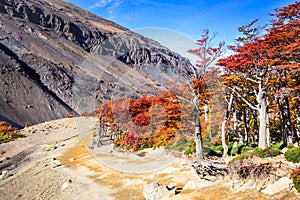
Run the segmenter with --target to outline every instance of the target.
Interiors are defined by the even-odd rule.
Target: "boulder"
[[[192,179],[190,180],[184,185],[183,190],[196,190],[202,188],[208,187],[213,185],[217,183],[216,182],[204,180],[205,179],[201,179],[197,178],[199,179]]]
[[[5,179],[9,176],[8,171],[4,170],[5,171],[2,171],[0,176],[0,180],[4,180]]]
[[[158,182],[151,182],[146,184],[145,184],[143,192],[143,194],[146,199],[147,200],[166,200],[170,198],[174,195],[175,195],[175,191],[173,190],[170,191],[164,186]]]
[[[288,177],[283,177],[279,179],[279,180],[272,184],[267,186],[266,188],[262,190],[263,193],[271,195],[275,194],[285,189],[288,189],[291,183],[292,183],[292,179],[291,181]]]

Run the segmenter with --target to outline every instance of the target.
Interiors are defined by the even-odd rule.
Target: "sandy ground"
[[[274,195],[267,195],[256,190],[249,190],[250,186],[243,188],[233,188],[231,180],[221,180],[216,183],[212,184],[200,179],[191,167],[184,165],[188,160],[177,158],[163,149],[149,150],[138,155],[131,153],[121,152],[109,146],[94,150],[87,149],[96,130],[96,118],[72,118],[48,122],[27,128],[22,131],[28,136],[6,144],[0,145],[0,171],[7,171],[10,176],[0,181],[0,199],[105,199],[116,199],[125,200],[144,199],[142,192],[145,184],[156,180],[164,185],[174,185],[178,188],[185,188],[182,192],[170,199],[300,199],[294,190],[285,189]],[[54,163],[60,166],[53,168]]]

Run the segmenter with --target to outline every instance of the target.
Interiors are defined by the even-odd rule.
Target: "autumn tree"
[[[229,100],[226,96],[226,94],[224,91],[225,95],[225,100],[227,104],[227,108],[226,108],[224,116],[221,127],[221,141],[223,149],[223,153],[222,158],[227,158],[228,148],[226,140],[226,125],[229,119],[231,110],[232,109],[233,97],[234,97],[232,92],[230,95]],[[223,89],[226,90],[226,88]]]
[[[212,47],[212,43],[215,36],[210,34],[208,29],[203,31],[202,39],[198,40],[197,41],[198,48],[189,50],[188,52],[193,54],[197,56],[198,58],[196,65],[192,69],[192,74],[189,78],[191,86],[193,90],[192,104],[194,108],[193,112],[194,116],[195,128],[193,139],[195,140],[196,146],[196,161],[200,164],[202,163],[203,159],[202,131],[200,118],[205,112],[205,107],[207,103],[209,91],[208,85],[206,83],[206,74],[210,67],[221,55],[223,51],[224,43],[222,42],[216,47]]]
[[[224,66],[224,68],[226,75],[234,75],[239,77],[243,82],[242,87],[240,87],[241,83],[230,85],[230,89],[252,109],[257,111],[259,114],[259,142],[258,146],[261,148],[265,148],[270,146],[269,118],[268,114],[268,110],[270,90],[270,83],[269,81],[272,75],[270,66],[266,64],[266,60],[268,49],[264,39],[262,38],[256,38],[252,41],[247,42],[240,46],[231,46],[231,49],[236,53],[225,58],[219,60],[219,65]],[[255,96],[255,101],[252,102],[247,99],[248,94]]]
[[[124,147],[128,149],[138,150],[140,149],[159,146],[166,146],[172,142],[179,134],[176,133],[181,125],[181,105],[177,102],[176,95],[168,92],[157,96],[148,97],[146,94],[137,99],[127,98],[129,99],[112,99],[101,104],[96,112],[99,119],[99,132],[96,139],[93,142],[97,144],[103,143],[103,139],[110,137],[116,146]]]
[[[262,36],[257,34],[257,28],[251,28],[255,21],[239,29],[245,36],[237,40],[240,42],[237,46],[230,47],[235,53],[223,59],[219,60],[219,64],[224,67],[225,76],[234,76],[238,77],[240,81],[236,83],[233,82],[226,84],[235,94],[239,98],[253,110],[258,113],[259,123],[259,137],[258,147],[263,148],[270,146],[270,125],[269,116],[270,106],[273,106],[273,101],[276,100],[279,108],[281,119],[281,131],[284,143],[289,144],[288,138],[292,136],[289,102],[289,94],[298,90],[299,82],[299,4],[298,2],[276,10],[275,15],[276,19],[272,21],[272,26],[268,29],[266,34]]]
[[[286,145],[292,142],[293,131],[291,119],[290,98],[293,96],[298,96],[297,92],[300,88],[299,77],[300,68],[299,70],[300,57],[299,53],[300,47],[300,2],[297,2],[276,10],[275,14],[270,15],[276,18],[272,20],[272,26],[268,30],[268,32],[265,36],[266,43],[268,44],[268,64],[272,66],[278,80],[276,90],[277,91],[275,95],[280,114],[280,119],[281,125],[280,129],[283,141]]]

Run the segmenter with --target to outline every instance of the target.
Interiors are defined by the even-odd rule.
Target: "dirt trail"
[[[156,180],[166,186],[172,184],[179,188],[187,188],[171,199],[248,199],[299,199],[294,191],[285,190],[276,195],[266,195],[256,190],[242,190],[238,191],[232,190],[230,180],[224,180],[214,185],[200,179],[191,167],[182,167],[186,160],[176,158],[171,154],[160,148],[146,151],[139,156],[135,154],[120,152],[108,146],[95,150],[90,150],[88,147],[96,130],[96,118],[73,118],[44,123],[28,128],[22,131],[28,136],[10,143],[0,145],[1,158],[0,163],[0,171],[7,170],[12,176],[0,181],[0,199],[8,200],[13,199],[93,199],[144,200],[142,192],[145,184]],[[59,164],[57,168],[52,167],[53,163]]]

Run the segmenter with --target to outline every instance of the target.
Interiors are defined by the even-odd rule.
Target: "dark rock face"
[[[112,97],[123,96],[136,96],[142,93],[153,93],[164,90],[163,83],[180,78],[185,75],[190,67],[189,61],[152,40],[132,32],[121,26],[110,21],[103,19],[63,1],[57,0],[0,0],[0,120],[5,120],[22,127],[27,120],[32,124],[63,117],[70,112],[78,113],[95,110],[101,102]]]

